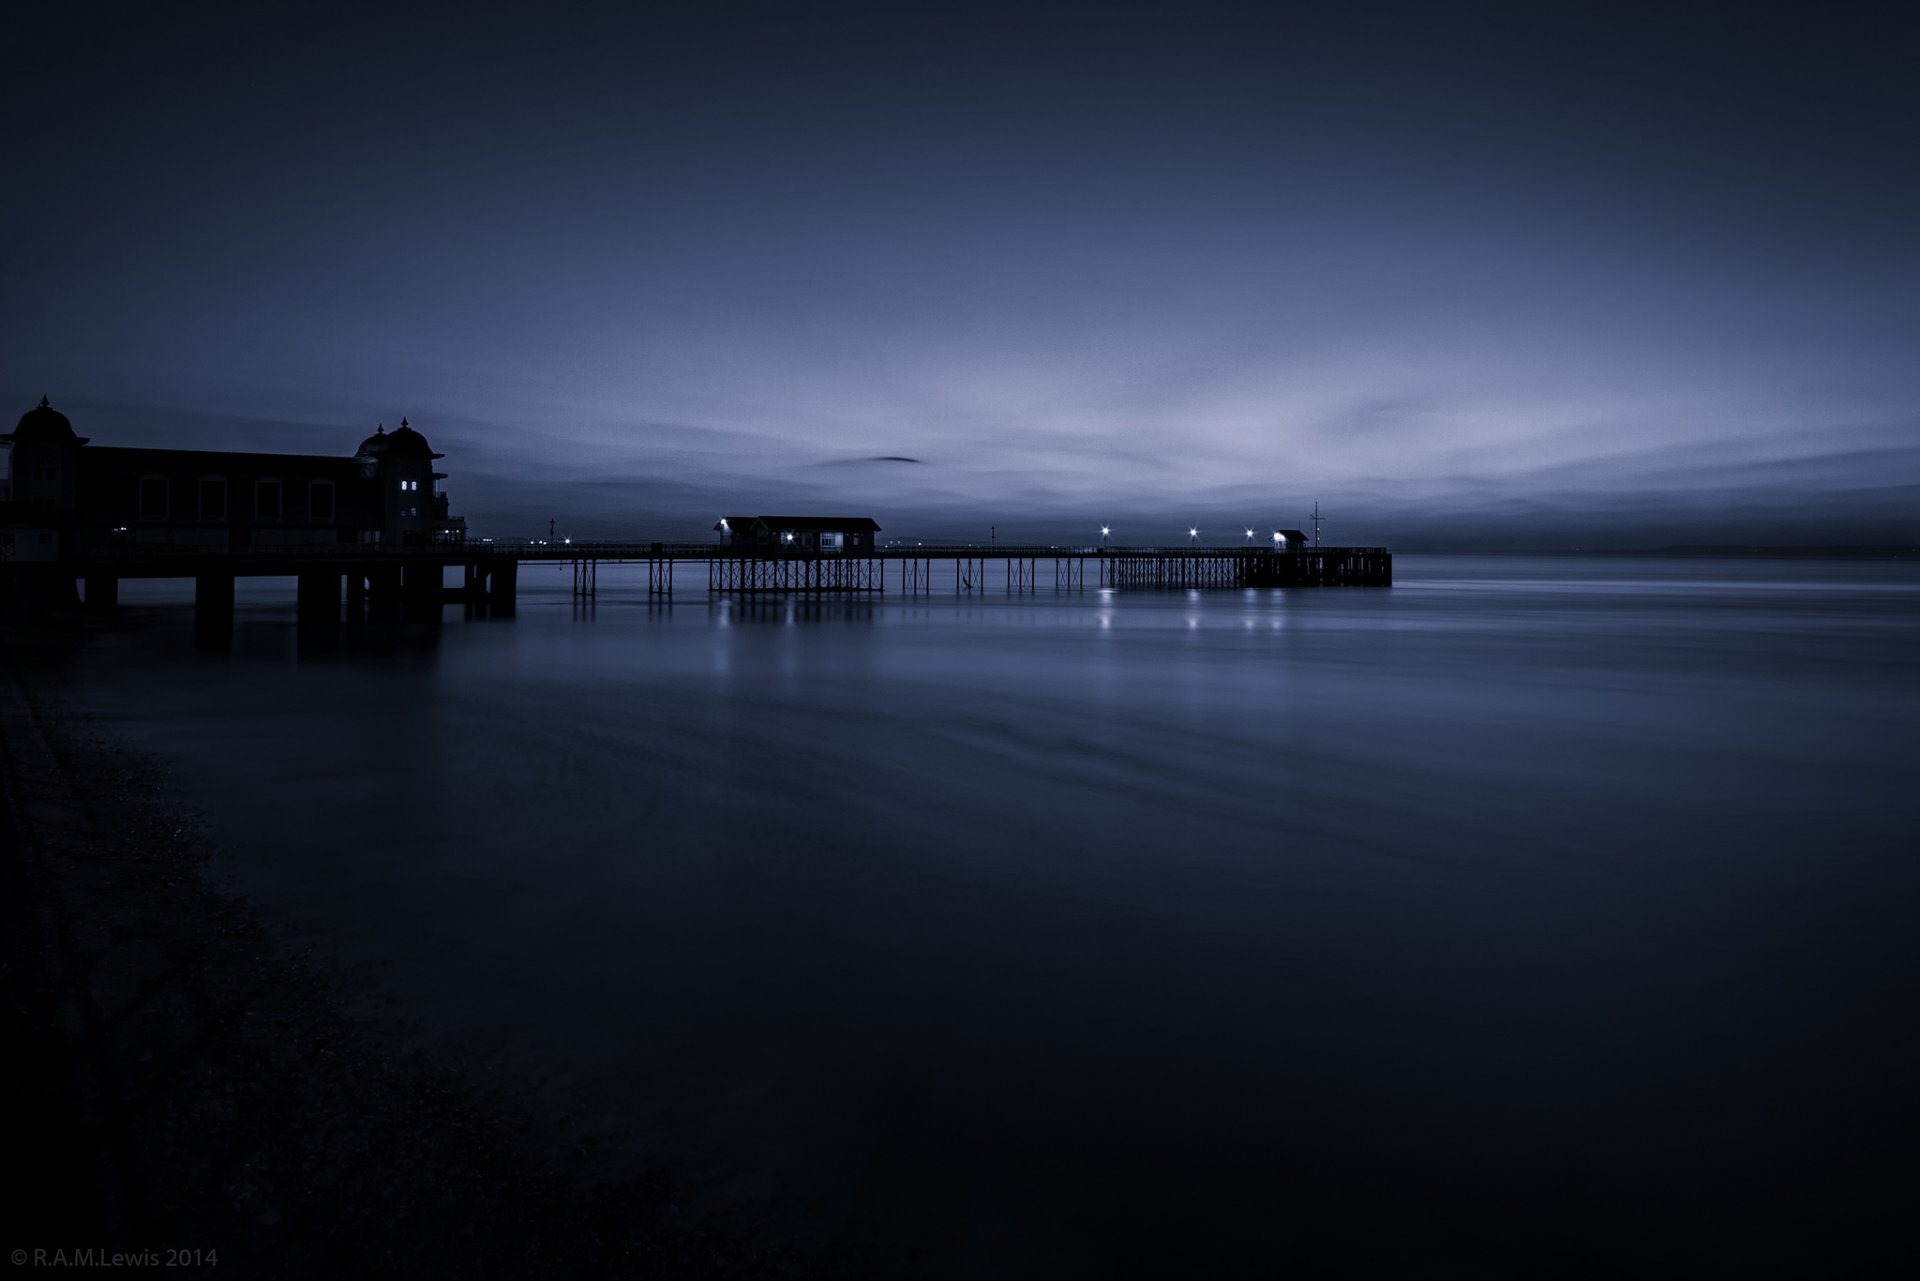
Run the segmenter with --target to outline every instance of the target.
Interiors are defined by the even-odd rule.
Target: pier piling
[[[299,626],[330,626],[338,622],[340,617],[342,574],[337,570],[313,570],[300,573],[297,578],[297,595],[296,614]]]

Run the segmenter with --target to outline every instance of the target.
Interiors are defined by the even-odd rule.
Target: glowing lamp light
[[[1272,541],[1277,545],[1282,545],[1285,541],[1284,536],[1278,532],[1272,534]]]

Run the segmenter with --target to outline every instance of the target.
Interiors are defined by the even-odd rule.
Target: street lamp
[[[1254,538],[1254,529],[1248,528],[1245,532],[1249,547],[1251,546]]]
[[[1193,545],[1197,539],[1197,527],[1190,527],[1189,532],[1189,546]]]
[[[1107,546],[1110,534],[1110,528],[1104,525],[1101,527],[1102,545],[1103,550]]]
[[[1272,540],[1276,547],[1283,545],[1285,541],[1284,536],[1277,531],[1272,534]]]

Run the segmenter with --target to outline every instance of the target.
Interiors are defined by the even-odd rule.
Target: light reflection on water
[[[181,763],[228,842],[236,882],[425,1023],[443,1049],[551,1083],[637,1156],[686,1165],[716,1203],[760,1205],[808,1242],[860,1240],[887,1266],[933,1271],[1088,1271],[1253,1248],[1265,1234],[1348,1243],[1411,1224],[1475,1257],[1558,1231],[1617,1240],[1625,1222],[1712,1233],[1742,1214],[1872,1199],[1843,1173],[1913,1126],[1903,1093],[1920,1064],[1914,1032],[1920,577],[1910,565],[1402,558],[1393,590],[953,596],[646,602],[643,576],[605,567],[590,607],[529,569],[517,620],[353,633],[304,649],[291,630],[291,592],[254,591],[227,653],[193,649],[179,606],[138,603],[91,661],[101,713]]]

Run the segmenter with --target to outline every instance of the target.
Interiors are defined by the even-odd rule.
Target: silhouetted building
[[[873,519],[865,517],[731,516],[721,518],[714,528],[719,534],[722,547],[805,550],[828,555],[873,551],[875,534],[881,529]]]
[[[265,547],[328,544],[411,546],[465,541],[465,518],[452,517],[433,462],[441,458],[405,420],[393,434],[381,429],[361,442],[352,457],[98,446],[75,434],[68,419],[43,400],[1,439],[9,443],[7,491],[0,498],[0,524],[19,552],[24,534],[31,533],[36,551],[51,542],[61,549],[113,546],[202,547]]]
[[[1287,550],[1292,551],[1303,549],[1308,545],[1307,535],[1303,531],[1295,529],[1278,530]]]

